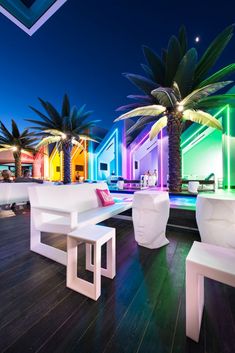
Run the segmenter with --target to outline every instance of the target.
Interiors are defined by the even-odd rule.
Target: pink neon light
[[[128,177],[132,178],[133,176],[133,171],[134,167],[132,164],[132,160],[132,156],[134,152],[143,142],[149,135],[149,133],[147,133],[141,140],[130,152],[129,166],[131,166],[131,165],[133,166],[130,169],[130,176]]]
[[[161,129],[160,136],[161,143],[160,146],[160,187],[162,191],[163,189],[163,185],[164,187],[163,182],[163,132]]]
[[[163,172],[163,132],[161,129],[160,135],[160,139],[161,143],[160,144],[160,187],[162,191],[164,186],[163,177],[164,173]],[[134,167],[132,164],[132,161],[133,154],[138,147],[145,141],[149,134],[148,132],[141,140],[130,152],[129,164],[130,168],[129,173],[130,171],[129,177],[132,178],[133,176],[133,171]],[[132,165],[132,167],[130,166]]]

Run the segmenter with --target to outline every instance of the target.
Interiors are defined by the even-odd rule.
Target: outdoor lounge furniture
[[[8,204],[25,202],[29,201],[29,199],[28,188],[34,186],[32,187],[39,186],[39,184],[41,188],[45,184],[27,183],[17,183],[11,182],[13,183],[0,183],[0,205],[4,205]]]
[[[68,185],[56,186],[34,187],[29,189],[29,194],[31,206],[31,225],[30,246],[31,250],[49,258],[62,264],[67,266],[67,253],[63,251],[42,243],[41,242],[41,232],[63,234],[67,234],[76,229],[90,226],[96,224],[125,211],[132,207],[132,200],[125,201],[124,195],[120,194],[112,194],[112,196],[119,196],[119,202],[107,207],[102,207],[95,189],[108,189],[107,183],[96,183],[94,184],[86,183],[79,185]]]
[[[235,287],[235,250],[204,243],[200,243],[195,241],[186,259],[186,335],[198,343],[199,337],[204,305],[204,277],[212,279],[231,286]]]
[[[196,219],[202,242],[228,247],[235,248],[235,194],[223,194],[215,193],[217,194],[212,194],[198,195],[196,203]]]
[[[158,248],[165,245],[169,243],[169,242],[165,235],[167,222],[169,217],[170,205],[169,196],[167,192],[147,191],[139,191],[134,194],[132,215],[134,224],[135,238],[138,244],[151,249]]]
[[[82,229],[78,228],[70,233],[68,234],[67,241],[67,287],[68,287],[95,300],[99,298],[101,291],[101,275],[113,279],[116,273],[116,256],[115,245],[116,241],[115,236],[115,229],[113,228],[96,225],[91,225]],[[86,245],[86,269],[94,272],[93,283],[91,283],[83,279],[79,278],[77,271],[78,266],[77,246],[84,241]],[[101,246],[106,243],[107,244],[106,259],[106,268],[101,268]],[[94,257],[92,262],[92,245],[94,249]]]

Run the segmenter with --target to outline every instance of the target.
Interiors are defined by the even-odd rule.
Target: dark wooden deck
[[[109,353],[135,352],[152,353],[195,353],[235,353],[235,289],[212,281],[206,280],[206,288],[205,309],[199,344],[185,338],[185,258],[193,241],[199,237],[197,233],[169,229],[167,234],[171,244],[158,250],[149,250],[135,245],[132,222],[111,219],[104,223],[117,228],[117,274],[114,280],[102,278],[102,294],[99,300],[95,302],[65,287],[65,267],[29,251],[29,211],[13,216],[11,212],[5,212],[0,220],[0,352],[25,353],[29,352],[94,353],[102,352]],[[65,237],[53,235],[49,237],[44,235],[45,242],[52,243],[62,249],[65,245]],[[80,257],[84,262],[83,247],[78,249]]]

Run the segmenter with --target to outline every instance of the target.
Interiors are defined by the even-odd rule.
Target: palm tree
[[[93,138],[88,132],[91,127],[97,125],[95,124],[101,120],[86,121],[92,112],[90,111],[85,111],[85,105],[84,105],[78,109],[77,107],[70,108],[70,104],[68,96],[65,93],[63,100],[61,113],[60,114],[52,104],[39,98],[39,100],[47,115],[44,114],[32,107],[29,107],[43,120],[39,120],[25,119],[37,125],[31,128],[41,131],[37,134],[43,138],[37,146],[37,147],[46,146],[52,143],[56,143],[56,146],[59,152],[63,151],[63,178],[64,184],[71,183],[71,153],[73,144],[81,147],[80,140],[85,140],[97,142],[97,139]]]
[[[119,111],[135,108],[130,111],[121,115],[114,121],[140,116],[134,125],[129,129],[128,134],[140,129],[145,125],[153,121],[157,121],[152,127],[150,134],[150,139],[154,138],[162,128],[167,127],[169,152],[168,153],[169,177],[169,191],[181,191],[181,159],[180,140],[182,131],[185,126],[186,121],[194,122],[222,130],[222,127],[218,120],[204,110],[221,106],[221,104],[228,104],[235,106],[235,94],[223,94],[215,95],[213,94],[233,82],[231,81],[222,81],[226,77],[235,73],[235,63],[222,68],[218,71],[208,77],[208,73],[212,68],[232,37],[233,33],[233,25],[227,28],[220,34],[213,41],[199,60],[196,48],[187,49],[187,38],[184,26],[180,29],[178,38],[174,36],[170,38],[167,50],[163,51],[162,57],[158,56],[154,51],[147,47],[143,47],[144,52],[147,63],[142,65],[147,77],[131,74],[125,74],[126,77],[141,90],[146,94],[144,95],[131,95],[127,98],[135,99],[136,103],[118,108]]]
[[[14,156],[15,164],[15,176],[17,177],[21,176],[21,153],[34,153],[36,150],[34,145],[37,140],[34,133],[29,131],[28,129],[24,129],[22,133],[20,132],[16,123],[12,118],[12,129],[11,133],[1,121],[0,124],[0,151],[12,151]]]

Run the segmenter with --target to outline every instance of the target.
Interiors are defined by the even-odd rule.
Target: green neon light
[[[181,144],[181,148],[191,139],[196,135],[202,130],[206,127],[203,125],[191,135]],[[213,116],[216,117],[227,108],[227,105],[225,106],[219,111]]]
[[[230,108],[228,104],[227,109],[227,178],[228,190],[232,189],[231,188],[231,177],[230,172],[231,174],[230,161],[231,155],[230,150],[231,146],[230,145]]]

